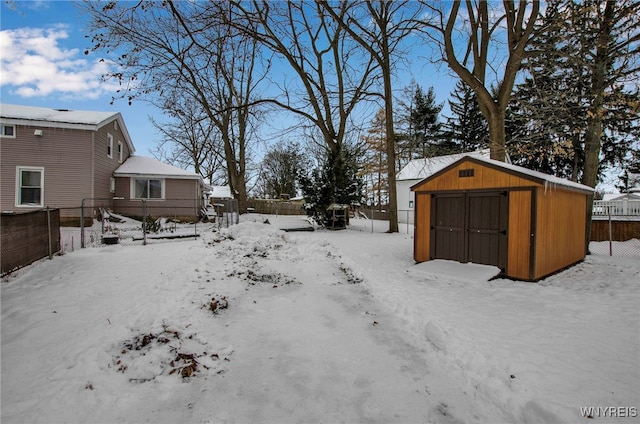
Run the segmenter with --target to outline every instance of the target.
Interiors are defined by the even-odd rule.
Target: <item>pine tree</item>
[[[458,80],[451,95],[452,99],[448,100],[452,116],[446,118],[445,131],[446,135],[452,144],[452,153],[461,152],[469,152],[488,147],[489,139],[489,131],[487,122],[481,112],[477,101],[475,92],[466,84],[462,80]]]
[[[413,152],[412,156],[421,157],[432,157],[450,153],[450,147],[447,140],[443,137],[442,130],[442,125],[439,119],[439,114],[444,104],[437,104],[433,87],[430,87],[426,94],[423,92],[422,88],[418,85],[415,90],[412,105],[409,112],[409,119],[411,143]]]
[[[359,175],[359,167],[353,150],[341,144],[337,148],[326,151],[326,155],[320,167],[313,169],[309,173],[301,172],[299,178],[299,183],[305,199],[307,212],[323,225],[327,225],[331,221],[326,209],[333,203],[350,205],[362,201],[362,181]]]
[[[603,52],[602,3],[595,1],[576,2],[569,0],[549,1],[544,17],[539,21],[535,38],[524,66],[528,73],[523,83],[517,86],[511,105],[511,127],[514,131],[508,143],[510,155],[514,162],[532,169],[584,182],[588,172],[592,176],[594,150],[597,146],[599,160],[597,172],[602,173],[605,167],[611,165],[624,165],[627,153],[638,136],[638,90],[630,91],[624,83],[634,76],[633,57],[637,61],[638,51],[630,48],[628,41],[638,37],[639,24],[626,14],[639,7],[626,0],[616,7],[619,21],[607,16],[607,22],[616,22],[615,27],[608,30],[608,58],[599,57],[600,68],[594,62],[599,50]],[[600,134],[594,143],[595,131]],[[611,4],[606,2],[610,14]]]

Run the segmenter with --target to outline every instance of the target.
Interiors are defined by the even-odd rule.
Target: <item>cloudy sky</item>
[[[156,121],[162,121],[161,112],[140,100],[129,106],[126,101],[118,100],[111,106],[111,100],[117,88],[114,82],[103,82],[101,77],[107,70],[106,62],[100,62],[100,53],[95,51],[85,56],[85,50],[91,47],[90,40],[86,38],[87,17],[83,17],[73,1],[32,1],[11,0],[0,3],[0,78],[2,103],[82,110],[117,111],[122,113],[137,150],[136,154],[149,155],[159,140],[159,135],[147,117],[153,116]],[[445,69],[436,69],[425,60],[417,60],[409,65],[413,70],[404,74],[397,86],[399,91],[414,79],[425,89],[434,86],[438,102],[445,102],[445,110],[449,110],[446,100],[454,84]],[[280,128],[268,132],[278,134]]]
[[[124,101],[118,100],[111,106],[110,101],[116,90],[115,84],[103,82],[101,76],[107,72],[107,66],[96,53],[85,55],[85,49],[91,45],[85,37],[86,19],[82,17],[72,1],[22,1],[8,2],[2,1],[0,13],[0,78],[2,103],[83,110],[110,111],[122,113],[136,148],[136,154],[149,155],[159,138],[156,130],[149,121],[148,115],[159,117],[159,112],[141,101],[130,106]]]

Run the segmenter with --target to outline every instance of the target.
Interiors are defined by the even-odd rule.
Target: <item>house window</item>
[[[44,202],[44,168],[26,167],[17,167],[16,186],[16,206],[43,206]]]
[[[118,141],[117,144],[117,148],[118,162],[121,163],[122,163],[123,159],[123,143],[120,141]]]
[[[113,157],[113,137],[111,134],[107,134],[107,155],[110,159],[111,158]]]
[[[15,138],[15,126],[13,125],[9,125],[3,124],[1,125],[1,129],[0,136],[2,137],[11,138]]]
[[[147,179],[137,178],[132,180],[132,190],[133,192],[131,197],[137,199],[163,199],[163,179]]]
[[[113,193],[115,192],[116,186],[116,182],[114,177],[110,177],[110,192]]]

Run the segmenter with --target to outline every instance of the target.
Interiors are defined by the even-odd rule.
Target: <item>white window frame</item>
[[[44,167],[20,166],[16,166],[16,184],[15,203],[16,207],[44,207]],[[40,172],[40,199],[39,203],[31,203],[23,204],[21,199],[22,195],[22,171],[31,171]]]
[[[165,198],[165,179],[161,178],[145,177],[130,177],[130,199],[135,200],[149,200],[147,201],[164,200]],[[153,180],[160,181],[161,187],[161,197],[136,197],[136,180],[146,180],[148,185],[148,180]],[[147,191],[149,191],[148,186],[147,187]]]
[[[107,133],[107,157],[112,158],[113,158],[113,136],[109,133]]]
[[[116,187],[116,181],[114,177],[110,177],[110,191],[111,193],[115,193]]]
[[[0,137],[5,138],[16,138],[16,125],[6,124],[2,123],[0,129]],[[7,135],[5,131],[6,128],[12,128],[12,135]]]
[[[117,146],[118,162],[121,163],[122,163],[123,159],[123,154],[124,150],[123,146],[123,142],[118,140],[117,142]]]

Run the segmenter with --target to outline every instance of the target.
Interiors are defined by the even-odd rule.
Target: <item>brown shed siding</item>
[[[430,257],[430,223],[431,195],[429,194],[415,195],[414,244],[414,260],[417,262],[421,262],[428,261]]]
[[[91,149],[92,131],[31,126],[16,126],[16,138],[1,138],[1,145],[1,205],[0,210],[29,211],[37,208],[31,207],[15,206],[16,188],[16,166],[23,166],[44,167],[44,206],[61,208],[61,216],[67,216],[71,214],[77,214],[77,210],[63,209],[80,207],[80,199],[91,195],[90,177],[91,171]],[[34,135],[34,129],[43,129],[43,136]]]
[[[573,264],[583,259],[585,255],[586,219],[585,209],[587,200],[585,195],[577,192],[555,189],[539,189],[537,195],[537,223],[535,280],[541,278],[569,265]]]
[[[509,193],[509,219],[508,242],[508,259],[507,274],[515,278],[527,280],[533,278],[531,271],[531,258],[532,250],[531,240],[533,232],[532,223],[532,208],[533,190],[514,190]]]
[[[584,255],[587,199],[588,190],[569,188],[558,185],[545,186],[541,177],[532,177],[491,164],[484,164],[470,158],[465,158],[411,187],[415,194],[416,207],[415,212],[414,259],[418,262],[427,261],[433,256],[431,234],[432,194],[464,192],[468,197],[477,191],[508,191],[508,214],[506,276],[524,280],[537,280],[583,259]]]
[[[412,189],[417,193],[424,191],[447,191],[460,190],[489,189],[493,188],[502,189],[506,187],[522,187],[526,186],[539,185],[523,178],[500,171],[480,164],[464,162],[442,173],[436,178],[419,183]],[[473,169],[474,175],[469,177],[460,177],[460,171]]]

